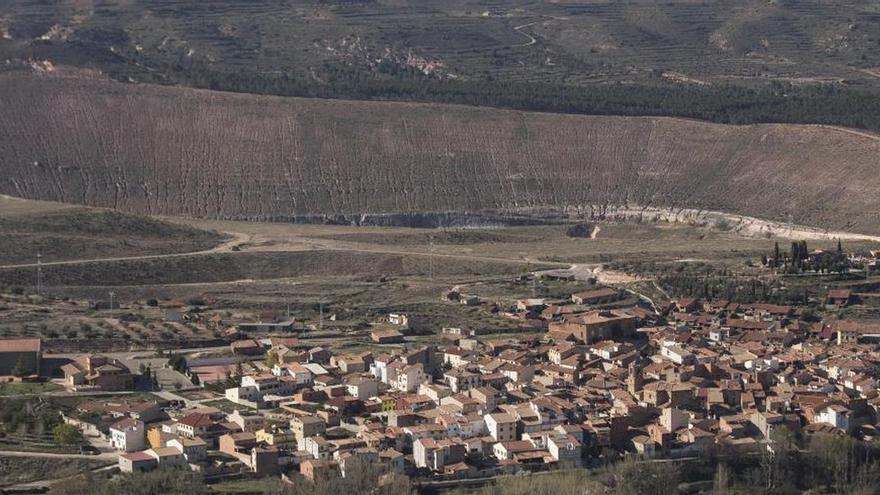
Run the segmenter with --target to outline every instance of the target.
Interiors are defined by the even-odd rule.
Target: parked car
[[[83,455],[100,455],[101,452],[96,448],[90,445],[82,445],[84,446],[80,446],[80,454]]]

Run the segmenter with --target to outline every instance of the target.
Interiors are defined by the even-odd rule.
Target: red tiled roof
[[[125,418],[113,424],[110,428],[119,431],[123,431],[129,428],[134,428],[138,426],[139,421],[132,418]]]
[[[6,339],[4,340],[0,340],[0,352],[40,352],[41,348],[41,339]]]
[[[133,462],[144,461],[148,461],[155,460],[155,458],[144,451],[136,452],[126,453],[120,454],[119,456],[127,459]]]
[[[179,419],[178,423],[193,427],[205,427],[209,426],[214,423],[209,416],[204,414],[197,413],[193,413]]]

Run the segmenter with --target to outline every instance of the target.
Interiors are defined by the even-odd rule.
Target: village
[[[617,287],[597,286],[557,301],[525,297],[502,309],[505,317],[528,322],[534,330],[517,338],[498,337],[475,328],[444,327],[435,342],[413,339],[413,316],[389,312],[370,327],[370,345],[357,352],[340,352],[302,338],[308,330],[287,313],[263,322],[214,320],[228,343],[216,357],[193,357],[193,349],[168,349],[154,353],[45,353],[40,339],[0,339],[0,373],[6,382],[50,382],[71,406],[59,413],[63,426],[76,429],[80,454],[112,459],[123,474],[175,467],[199,472],[207,482],[275,477],[289,483],[314,482],[346,475],[346,469],[366,463],[421,484],[452,483],[518,473],[601,466],[629,456],[641,459],[687,459],[718,455],[758,455],[771,449],[781,435],[833,435],[868,442],[878,439],[880,358],[880,325],[844,319],[820,318],[798,306],[679,298],[658,306]],[[821,304],[830,314],[855,302],[852,291],[830,289]],[[450,305],[486,305],[484,300],[452,290],[440,296]]]

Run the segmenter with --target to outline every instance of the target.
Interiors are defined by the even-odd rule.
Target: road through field
[[[557,269],[570,270],[579,279],[595,278],[604,284],[624,286],[650,280],[632,277],[624,273],[606,270],[598,263],[574,264],[557,261],[543,261],[523,255],[509,255],[491,256],[464,252],[452,253],[441,253],[411,248],[392,247],[383,245],[368,245],[325,238],[308,230],[304,232],[253,230],[250,225],[238,227],[226,224],[215,228],[231,238],[212,249],[191,252],[93,259],[68,260],[43,263],[44,266],[60,266],[204,256],[219,253],[230,255],[243,254],[312,251],[363,253],[406,256],[415,256],[437,260],[460,260],[473,262],[502,263],[531,266],[536,270]],[[701,221],[709,224],[725,222],[745,237],[755,237],[760,233],[772,232],[781,237],[816,239],[843,239],[880,241],[880,237],[844,232],[831,232],[794,225],[729,214],[696,210],[623,207],[616,209],[609,218],[626,218],[637,215],[662,218],[674,223],[683,223]],[[37,268],[37,263],[2,265],[0,269]],[[600,227],[595,226],[589,238],[599,238]],[[195,225],[191,220],[177,219],[183,224]]]
[[[74,454],[67,454],[43,452],[11,451],[2,450],[4,451],[0,451],[0,456],[17,457],[31,457],[46,458],[69,459],[102,460],[116,460],[118,456],[114,453],[107,452],[96,455]]]
[[[115,257],[91,259],[80,259],[35,263],[4,265],[0,265],[0,269],[31,268],[53,266],[73,265],[95,263],[125,261],[131,261],[181,257],[186,257],[222,253],[236,252],[251,240],[250,236],[246,234],[234,232],[222,232],[225,234],[232,236],[233,238],[211,249],[191,252],[133,256],[123,257]]]

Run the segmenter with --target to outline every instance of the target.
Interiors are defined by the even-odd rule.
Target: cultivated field
[[[356,220],[360,214],[414,213],[582,205],[586,216],[601,216],[608,205],[643,205],[724,211],[832,229],[869,233],[880,233],[880,176],[875,172],[880,140],[872,134],[814,126],[780,125],[728,126],[665,118],[592,117],[504,111],[457,106],[337,101],[248,96],[173,88],[126,85],[93,78],[10,74],[0,76],[0,137],[0,192],[24,197],[110,207],[141,214],[183,215],[206,218],[286,221],[297,215],[351,215],[343,220]]]

